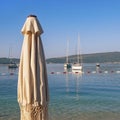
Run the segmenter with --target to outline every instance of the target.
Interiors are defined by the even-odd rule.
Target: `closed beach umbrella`
[[[47,78],[46,65],[43,47],[42,42],[40,36],[43,32],[43,31],[39,22],[36,16],[35,15],[31,15],[29,16],[28,16],[22,29],[22,33],[24,36],[23,44],[21,53],[19,70],[18,81],[18,102],[20,107],[21,115],[21,120],[48,120],[48,82]]]

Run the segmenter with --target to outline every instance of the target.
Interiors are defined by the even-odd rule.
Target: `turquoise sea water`
[[[84,64],[84,74],[81,75],[77,73],[72,73],[71,70],[67,73],[64,72],[63,65],[61,64],[49,64],[48,66],[47,64],[48,75],[49,87],[50,95],[49,112],[49,116],[50,120],[119,120],[120,118],[120,71],[120,64],[102,64],[100,69],[96,71],[95,64]],[[0,66],[0,120],[19,120],[20,113],[19,108],[17,101],[17,86],[18,70],[8,70],[7,66],[1,65]]]

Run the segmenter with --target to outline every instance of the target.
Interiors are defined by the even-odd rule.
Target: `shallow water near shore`
[[[102,64],[100,70],[101,72],[96,71],[95,64],[85,64],[84,67],[84,74],[72,73],[70,69],[70,71],[65,73],[63,68],[63,64],[48,64],[47,67],[48,72],[49,90],[50,94],[49,111],[49,119],[52,120],[119,120],[120,118],[120,72],[119,74],[120,68],[120,64]],[[8,70],[7,66],[3,65],[0,65],[0,120],[19,120],[20,118],[20,114],[19,107],[17,101],[17,88],[18,70]]]

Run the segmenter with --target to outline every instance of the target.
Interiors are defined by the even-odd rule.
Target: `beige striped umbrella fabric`
[[[27,17],[27,18],[22,29],[22,33],[24,36],[20,60],[19,72],[18,79],[18,102],[20,107],[21,115],[21,120],[48,120],[48,103],[49,99],[48,94],[48,83],[47,76],[46,65],[43,47],[40,35],[44,32],[43,31],[39,22],[36,16],[35,15],[31,15]]]

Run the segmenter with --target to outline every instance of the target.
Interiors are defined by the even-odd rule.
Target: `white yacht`
[[[80,41],[80,37],[78,35],[78,46],[77,50],[78,48],[77,53],[77,62],[73,63],[72,66],[72,71],[75,71],[82,72],[83,66],[82,68],[82,63],[80,53],[79,47]]]

